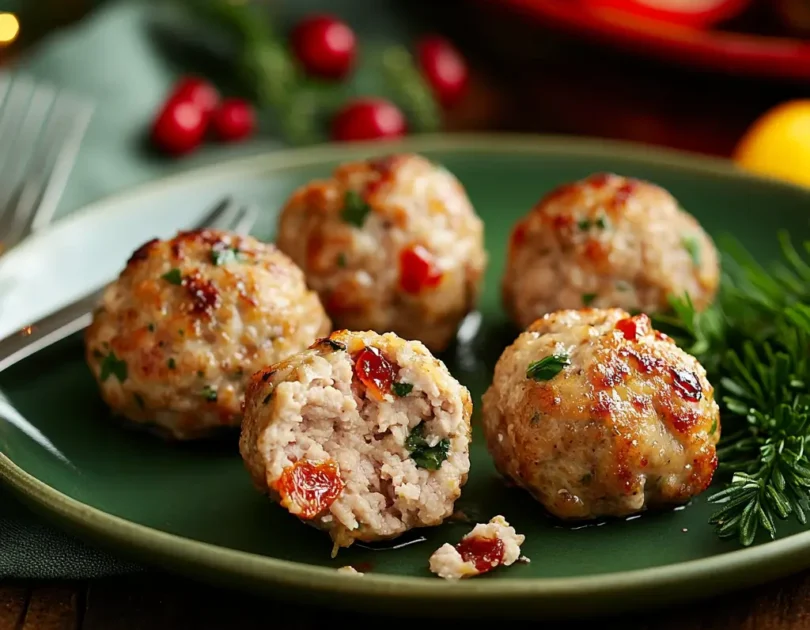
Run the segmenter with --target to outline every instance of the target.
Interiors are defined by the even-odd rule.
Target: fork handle
[[[83,329],[91,323],[93,312],[103,293],[103,289],[99,289],[11,335],[0,341],[0,372],[44,348],[53,344]]]

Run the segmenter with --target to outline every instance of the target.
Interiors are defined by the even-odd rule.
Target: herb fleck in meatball
[[[558,311],[537,321],[503,352],[496,366],[492,384],[483,397],[483,427],[488,447],[500,472],[532,494],[551,513],[563,519],[589,519],[601,516],[624,516],[652,507],[683,503],[709,486],[717,463],[715,447],[720,435],[719,411],[704,370],[697,360],[677,347],[671,339],[652,328],[646,315],[631,316],[619,309],[596,310]]]
[[[504,305],[522,329],[547,313],[562,309],[619,307],[631,311],[653,313],[669,309],[669,296],[683,297],[687,292],[698,310],[708,306],[714,298],[719,283],[719,264],[714,244],[695,219],[684,211],[667,191],[650,183],[609,174],[597,174],[581,181],[561,186],[545,196],[513,229],[502,286]]]
[[[256,486],[296,517],[328,532],[336,546],[350,546],[355,540],[373,541],[393,538],[414,527],[438,525],[449,516],[468,476],[471,402],[469,392],[454,379],[441,361],[434,358],[420,342],[406,341],[393,334],[339,331],[315,343],[311,348],[254,375],[248,388],[240,450]]]
[[[336,169],[331,179],[312,182],[294,192],[280,216],[278,244],[305,272],[309,285],[318,292],[337,328],[395,332],[405,338],[421,340],[432,351],[440,351],[450,343],[462,319],[475,306],[486,261],[483,243],[483,227],[458,180],[446,170],[417,155],[396,155],[378,159],[344,164]]]
[[[170,241],[151,240],[134,252],[119,278],[108,287],[85,337],[87,361],[100,386],[102,396],[113,411],[134,422],[156,428],[165,436],[180,439],[198,438],[224,427],[239,427],[245,384],[253,372],[305,348],[317,337],[326,334],[332,328],[316,294],[306,288],[302,272],[280,251],[253,238],[210,229],[180,233]]]

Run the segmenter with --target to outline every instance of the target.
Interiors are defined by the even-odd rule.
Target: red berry
[[[304,19],[294,29],[292,35],[292,49],[308,74],[331,79],[338,79],[347,75],[353,66],[356,50],[356,41],[354,33],[348,25],[331,16],[325,15],[315,15]]]
[[[406,132],[406,121],[401,111],[394,105],[386,100],[374,98],[365,98],[352,101],[339,111],[333,122],[332,129],[332,138],[337,141],[358,141],[402,137]]]
[[[204,116],[210,116],[219,105],[220,97],[214,86],[202,79],[192,76],[188,76],[180,79],[174,87],[170,96],[167,100],[186,101],[193,103],[200,109]]]
[[[255,113],[252,105],[247,101],[236,98],[231,98],[223,101],[212,117],[212,126],[214,131],[219,139],[226,142],[241,140],[251,135],[256,128]]]
[[[438,36],[426,36],[417,45],[418,60],[423,74],[433,90],[436,97],[444,107],[450,107],[460,101],[466,93],[468,81],[468,69],[465,61],[456,48],[447,40]]]
[[[436,266],[434,257],[430,251],[420,245],[413,245],[401,251],[399,260],[400,274],[400,286],[403,291],[412,294],[418,294],[424,289],[434,288],[440,284],[443,274]]]
[[[202,141],[206,128],[206,119],[201,110],[191,101],[179,100],[169,100],[164,105],[154,122],[152,130],[152,138],[154,143],[165,152],[176,155],[188,153],[197,147]]]

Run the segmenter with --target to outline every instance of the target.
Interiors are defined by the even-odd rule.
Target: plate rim
[[[218,571],[266,586],[276,585],[328,594],[350,596],[381,596],[402,601],[451,602],[469,604],[472,600],[484,604],[519,602],[537,608],[559,608],[567,602],[593,597],[610,599],[647,591],[661,597],[671,589],[675,591],[709,589],[706,594],[747,586],[798,570],[810,563],[810,531],[794,534],[779,540],[704,558],[642,569],[559,578],[508,578],[451,582],[434,578],[371,573],[359,578],[338,574],[335,569],[265,556],[187,538],[124,519],[70,497],[33,476],[0,451],[0,479],[23,498],[51,516],[93,538],[104,540],[126,553],[144,551],[168,566],[178,565]],[[398,150],[415,152],[446,151],[503,154],[544,154],[606,156],[644,161],[694,173],[708,173],[726,179],[752,181],[810,197],[810,189],[746,172],[725,159],[627,142],[559,135],[487,134],[438,134],[412,137],[401,141],[329,145],[273,151],[185,170],[120,192],[88,204],[7,253],[7,257],[36,246],[65,224],[83,221],[126,198],[142,196],[201,177],[232,177],[234,173],[260,171],[270,173]],[[670,600],[678,594],[668,593]]]

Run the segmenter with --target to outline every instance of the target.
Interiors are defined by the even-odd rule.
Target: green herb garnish
[[[736,537],[742,545],[749,546],[763,528],[773,539],[778,521],[792,517],[806,524],[810,487],[810,391],[810,355],[810,262],[797,252],[786,233],[779,234],[783,259],[771,269],[763,268],[738,242],[727,238],[722,245],[725,277],[714,305],[699,312],[688,297],[670,299],[675,316],[657,315],[656,324],[703,364],[716,388],[724,430],[717,451],[719,462],[718,477],[725,476],[729,484],[707,500],[720,506],[710,519],[720,537]],[[810,251],[810,241],[803,248]]]
[[[526,372],[526,378],[538,381],[547,381],[552,379],[563,370],[564,367],[570,365],[570,358],[564,354],[555,354],[533,362],[529,365]]]
[[[143,397],[137,392],[133,394],[134,399],[141,410],[145,408],[145,403]]]
[[[418,467],[430,470],[438,470],[447,457],[450,445],[450,440],[446,438],[443,439],[433,446],[430,446],[424,435],[424,423],[419,423],[410,433],[406,440],[405,445],[415,463]]]
[[[582,295],[582,301],[584,306],[590,306],[597,296],[597,294],[595,293],[587,293]]]
[[[226,264],[238,260],[239,254],[240,253],[238,249],[233,247],[221,248],[215,246],[211,251],[211,262],[217,266]]]
[[[345,268],[347,265],[347,258],[345,253],[342,252],[338,254],[336,262],[338,267],[341,268]]]
[[[207,401],[212,402],[216,402],[218,397],[216,389],[212,388],[210,385],[206,385],[202,391],[202,395]]]
[[[174,358],[169,358],[167,364],[169,369],[172,370],[176,369],[176,362]]]
[[[149,323],[147,327],[149,332],[154,332],[155,330],[155,324],[153,323]]]
[[[396,396],[400,397],[404,397],[408,395],[413,389],[413,384],[409,383],[401,382],[396,382],[392,384],[392,390]]]
[[[586,231],[590,229],[591,224],[590,220],[587,219],[583,219],[578,222],[578,226],[581,232],[582,231]]]
[[[100,366],[100,379],[103,383],[111,376],[115,376],[117,380],[121,383],[126,381],[128,373],[127,363],[123,360],[118,359],[113,351],[110,351],[109,354],[104,357]]]
[[[347,190],[344,197],[343,219],[349,224],[358,227],[362,227],[368,214],[371,210],[370,206],[365,202],[360,193],[354,190]]]
[[[174,268],[169,271],[161,276],[165,280],[171,284],[176,285],[181,285],[183,281],[182,275],[179,268]]]
[[[269,403],[273,396],[273,392],[270,393],[266,395],[266,396],[263,400],[263,404],[265,405]]]
[[[689,254],[694,266],[699,266],[701,262],[701,252],[700,245],[696,237],[689,236],[687,237],[683,237],[681,241],[683,246]]]
[[[347,349],[345,344],[334,340],[330,338],[325,338],[322,342],[330,346],[333,351],[344,351]]]
[[[604,216],[600,216],[595,220],[594,225],[599,229],[606,229],[607,225],[607,221],[605,217]]]

